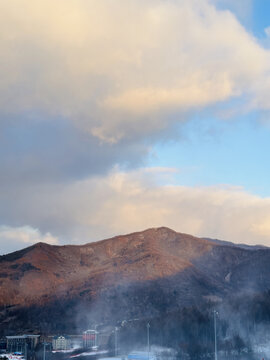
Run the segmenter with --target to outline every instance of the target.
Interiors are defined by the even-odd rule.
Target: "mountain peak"
[[[54,246],[41,242],[24,249],[2,257],[0,273],[4,274],[0,282],[0,291],[4,289],[5,296],[0,297],[0,304],[5,302],[8,297],[15,303],[32,302],[33,298],[38,299],[50,298],[60,288],[73,288],[72,293],[77,293],[79,288],[84,288],[84,283],[89,283],[89,279],[94,282],[93,291],[97,292],[101,284],[99,278],[107,278],[102,281],[102,286],[110,286],[116,279],[121,282],[147,281],[174,275],[192,266],[193,259],[203,255],[212,249],[215,245],[209,241],[196,238],[190,235],[178,233],[166,227],[149,228],[143,231],[120,236],[84,245],[78,245]]]
[[[245,249],[235,246],[225,246],[207,239],[195,237],[191,235],[177,232],[167,227],[156,227],[137,232],[83,245],[54,246],[41,242],[19,251],[0,257],[0,305],[15,305],[19,307],[35,305],[42,309],[58,300],[62,303],[85,304],[91,305],[98,299],[102,298],[104,302],[102,310],[122,304],[129,311],[129,301],[139,301],[143,295],[147,299],[154,296],[155,301],[168,304],[175,301],[179,304],[190,304],[190,302],[203,297],[222,296],[230,289],[234,292],[238,287],[243,289],[253,281],[253,287],[264,286],[270,286],[269,264],[270,258],[270,250]],[[131,310],[136,314],[138,308]],[[111,305],[112,299],[116,299]],[[258,282],[258,278],[263,279]]]

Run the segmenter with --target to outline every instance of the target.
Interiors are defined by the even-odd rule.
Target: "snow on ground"
[[[124,358],[120,357],[108,357],[104,358],[100,358],[99,360],[121,360]]]
[[[91,356],[105,354],[109,352],[107,351],[103,350],[105,351],[92,351],[80,353],[80,354],[73,355],[69,358],[74,358],[84,356]],[[121,357],[120,360],[122,360]],[[109,359],[108,357],[107,359]]]
[[[21,355],[16,355],[8,353],[4,354],[2,354],[0,355],[0,359],[6,357],[10,360],[25,360],[23,356]]]

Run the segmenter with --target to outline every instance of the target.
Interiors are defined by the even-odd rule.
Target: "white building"
[[[83,347],[86,348],[90,348],[97,347],[98,345],[98,332],[95,330],[87,330],[83,332]]]
[[[71,341],[69,337],[61,336],[57,337],[54,337],[52,343],[53,350],[69,350],[71,347]]]

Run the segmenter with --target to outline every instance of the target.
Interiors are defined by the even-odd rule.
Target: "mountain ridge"
[[[199,239],[186,234],[177,233],[167,228],[162,227],[157,229],[149,229],[144,231],[116,237],[82,245],[67,245],[61,246],[39,243],[22,250],[1,257],[1,269],[0,278],[3,278],[0,288],[5,282],[12,288],[12,281],[7,282],[7,278],[16,281],[25,288],[25,278],[30,277],[32,284],[35,284],[35,299],[39,288],[41,297],[47,292],[40,288],[40,278],[43,277],[44,286],[56,290],[57,284],[61,287],[63,282],[70,283],[71,287],[74,286],[73,282],[106,272],[120,273],[115,269],[120,265],[120,272],[123,278],[135,280],[147,280],[171,275],[192,265],[189,260],[196,256],[198,251],[207,251],[209,246],[208,241]],[[25,291],[18,301],[23,302],[25,295],[27,302],[32,301]],[[182,245],[181,256],[175,254],[175,250],[179,250],[179,241]],[[4,304],[3,295],[0,295],[0,304]],[[137,263],[144,267],[144,274],[140,269]],[[31,264],[26,268],[22,268],[23,264]],[[8,292],[5,297],[13,298]],[[39,276],[34,276],[35,269]],[[188,247],[192,241],[192,247]],[[163,262],[163,266],[159,265]],[[50,271],[53,267],[54,271]]]
[[[0,262],[6,260],[17,257],[21,255],[36,248],[48,247],[55,248],[60,248],[67,247],[71,248],[82,247],[87,247],[92,245],[97,244],[105,243],[110,241],[123,239],[128,236],[141,235],[150,231],[157,231],[164,230],[168,231],[172,233],[179,234],[199,240],[205,240],[217,245],[222,245],[254,250],[263,249],[268,249],[269,247],[265,245],[255,244],[257,245],[250,245],[243,243],[233,243],[233,242],[205,237],[198,237],[185,233],[175,231],[165,226],[155,227],[122,235],[117,235],[109,238],[88,242],[84,244],[67,244],[63,245],[53,244],[49,244],[45,242],[39,242],[19,250],[14,251],[6,254],[0,255]]]
[[[64,304],[68,307],[72,304],[75,318],[76,309],[83,307],[98,320],[107,321],[118,316],[132,317],[136,312],[142,316],[151,316],[161,311],[174,311],[181,307],[215,299],[221,301],[232,295],[251,290],[255,293],[270,289],[270,248],[253,249],[215,243],[207,239],[177,232],[165,227],[159,227],[81,245],[51,245],[44,243],[38,243],[22,250],[2,256],[0,260],[0,306],[10,306],[19,309],[26,309],[31,315],[31,308],[38,308],[40,312],[52,307],[52,312],[57,313],[55,302]],[[0,330],[7,318],[7,314],[3,312],[0,316]],[[102,311],[96,311],[98,303]],[[59,321],[68,321],[62,317]]]

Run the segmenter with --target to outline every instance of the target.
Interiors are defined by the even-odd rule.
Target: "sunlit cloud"
[[[16,200],[16,210],[13,205],[6,207],[7,220],[12,221],[15,217],[17,221],[26,222],[32,221],[35,227],[42,229],[50,228],[57,237],[53,237],[49,234],[41,235],[36,230],[30,233],[24,229],[17,229],[19,239],[29,238],[36,241],[56,242],[59,236],[59,243],[76,243],[89,242],[111,236],[145,229],[150,227],[167,226],[180,232],[189,233],[197,236],[217,238],[239,243],[258,244],[270,245],[269,235],[270,223],[270,199],[261,197],[245,192],[242,188],[224,185],[209,187],[192,187],[176,185],[163,185],[164,175],[168,171],[167,183],[174,183],[168,179],[174,177],[175,169],[151,169],[120,173],[117,169],[105,177],[96,177],[64,185],[43,187],[41,192],[39,187],[28,192],[25,188]],[[0,200],[4,202],[3,195]],[[10,229],[12,235],[14,230]]]
[[[52,243],[79,243],[155,226],[168,226],[178,231],[240,242],[269,244],[270,200],[249,193],[241,188],[224,186],[208,187],[195,187],[181,186],[181,170],[178,176],[179,182],[174,180],[175,169],[161,168],[132,169],[142,165],[154,142],[175,137],[175,125],[189,120],[195,112],[214,109],[220,121],[239,114],[239,107],[235,103],[241,103],[241,114],[254,110],[269,110],[270,71],[270,51],[240,24],[239,20],[229,9],[238,9],[237,13],[248,17],[235,2],[228,0],[150,0],[145,2],[136,0],[45,0],[11,0],[0,3],[0,123],[1,131],[0,184],[2,190],[0,194],[0,237],[3,248],[14,241],[19,247],[41,241]],[[253,2],[248,1],[250,11]]]
[[[114,143],[124,138],[142,137],[163,130],[177,119],[166,115],[177,112],[184,112],[227,100],[235,96],[248,95],[251,107],[269,108],[268,96],[270,85],[269,51],[261,47],[253,36],[246,31],[231,12],[218,10],[214,6],[215,2],[190,0],[172,1],[149,1],[121,0],[117,2],[101,0],[72,0],[66,1],[15,0],[1,3],[1,30],[0,44],[1,62],[0,107],[2,111],[19,113],[23,111],[40,111],[47,115],[70,119],[80,128],[104,141]]]

